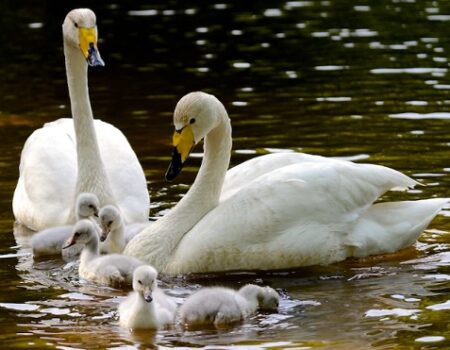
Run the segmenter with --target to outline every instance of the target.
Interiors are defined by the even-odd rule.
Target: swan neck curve
[[[151,264],[160,272],[165,272],[173,254],[182,238],[187,233],[210,211],[218,205],[221,191],[230,160],[232,143],[230,120],[224,106],[213,96],[214,111],[220,121],[204,138],[204,156],[200,169],[192,186],[186,194],[171,211],[133,239],[126,248],[125,253],[133,255]]]
[[[106,171],[102,160],[95,130],[94,121],[89,97],[87,72],[88,65],[79,48],[73,47],[64,42],[64,48],[67,79],[76,140],[77,162],[78,173],[75,191],[75,197],[82,192],[91,192],[97,195],[102,206],[108,204],[115,204],[111,187],[108,180]],[[74,208],[72,210],[72,216],[75,217]]]

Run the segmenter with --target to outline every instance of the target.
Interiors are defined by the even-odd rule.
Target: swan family
[[[204,139],[204,158],[195,180],[186,194],[171,211],[152,224],[149,220],[150,200],[144,173],[137,157],[123,133],[111,124],[93,118],[89,97],[87,76],[88,66],[104,66],[97,45],[98,36],[95,15],[90,9],[76,9],[68,13],[63,24],[64,51],[72,118],[63,118],[47,124],[32,133],[26,141],[20,159],[20,172],[12,203],[15,218],[18,223],[38,232],[32,239],[33,255],[58,254],[77,244],[82,245],[79,267],[79,276],[90,282],[117,287],[132,285],[133,291],[119,306],[119,322],[122,327],[159,329],[174,324],[177,319],[183,324],[195,326],[209,324],[219,327],[244,320],[259,310],[277,311],[280,298],[276,290],[251,284],[244,286],[237,291],[222,287],[203,288],[189,297],[181,307],[157,285],[158,274],[171,275],[247,270],[277,270],[338,262],[350,257],[361,257],[395,252],[412,244],[447,202],[448,198],[436,198],[413,201],[377,202],[386,191],[407,189],[418,185],[415,180],[395,170],[380,165],[364,164],[300,153],[273,154],[257,157],[229,169],[232,143],[230,118],[224,106],[215,96],[202,92],[189,93],[180,99],[173,114],[174,127],[172,159],[165,178],[172,182],[181,171],[193,148]]]

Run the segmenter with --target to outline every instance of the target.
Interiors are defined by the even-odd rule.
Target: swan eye
[[[142,285],[142,284],[141,280],[138,280],[138,283]]]
[[[194,124],[196,120],[195,118],[191,118],[189,122],[190,124]]]
[[[112,220],[108,222],[109,227],[110,226],[114,223],[113,222]]]
[[[75,232],[74,235],[75,237],[79,237],[81,233],[79,232]]]
[[[94,209],[94,207],[92,204],[90,205],[89,206],[90,209]]]
[[[74,25],[77,29],[79,27],[77,22],[74,22]]]

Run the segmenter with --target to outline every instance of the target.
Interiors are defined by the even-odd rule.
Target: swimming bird
[[[125,226],[118,208],[112,205],[102,207],[99,213],[99,219],[102,232],[99,240],[102,242],[101,249],[102,252],[111,253],[121,253],[129,241],[142,230],[150,225],[150,221],[139,223],[130,224]]]
[[[112,125],[98,120],[94,120],[89,97],[87,72],[88,66],[103,66],[104,63],[100,56],[97,45],[97,29],[95,13],[88,9],[75,9],[68,13],[63,24],[64,53],[71,108],[73,118],[63,118],[47,124],[33,132],[26,141],[22,151],[20,163],[20,174],[13,198],[13,210],[16,221],[32,230],[38,231],[50,227],[75,223],[75,202],[78,194],[84,192],[94,193],[99,199],[100,205],[113,204],[119,207],[126,223],[148,221],[149,207],[149,196],[144,173],[135,153],[121,131]]]
[[[31,247],[33,252],[33,256],[59,255],[62,251],[62,247],[71,235],[73,229],[73,225],[68,225],[64,226],[59,226],[46,229],[34,234],[31,240]],[[99,204],[98,198],[93,193],[82,193],[77,197],[76,212],[77,221],[78,220],[86,219],[98,216]]]
[[[84,245],[80,258],[79,273],[80,277],[92,282],[105,285],[118,286],[131,285],[133,273],[135,269],[144,264],[139,260],[132,257],[119,254],[114,254],[100,255],[99,250],[99,241],[98,234],[94,225],[90,220],[83,219],[77,222],[72,231],[72,235],[63,247],[65,249],[79,242]]]
[[[142,265],[135,269],[133,276],[133,291],[129,295],[119,306],[119,322],[122,327],[133,329],[159,329],[174,322],[176,311],[176,304],[174,300],[157,287],[157,272],[152,266],[146,265]]]
[[[253,314],[259,309],[269,311],[277,311],[279,304],[279,296],[277,292],[270,287],[262,287],[252,284],[248,284],[236,291],[230,288],[220,287],[213,287],[203,288],[188,297],[180,308],[179,313],[181,322],[185,325],[192,326],[199,326],[212,324],[218,327],[226,326],[236,322],[244,320]]]
[[[241,181],[239,190],[221,201],[222,190],[230,159],[232,142],[230,121],[224,106],[215,96],[201,92],[194,92],[183,97],[176,106],[173,118],[175,128],[172,160],[165,178],[172,181],[181,170],[194,145],[204,139],[204,157],[195,181],[187,193],[170,212],[135,237],[126,247],[124,252],[154,266],[162,274],[202,273],[235,270],[275,270],[338,262],[350,257],[361,257],[395,252],[414,243],[421,233],[448,200],[446,197],[414,201],[375,203],[388,190],[413,188],[418,182],[399,172],[380,165],[355,163],[348,161],[303,154],[304,160],[251,175],[246,182]],[[250,166],[242,165],[248,171]]]

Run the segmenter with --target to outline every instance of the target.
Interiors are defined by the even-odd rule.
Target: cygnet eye
[[[142,281],[140,280],[137,281],[137,282],[142,285]]]
[[[194,124],[196,120],[195,118],[191,118],[189,122],[190,124]]]
[[[81,233],[79,232],[75,232],[74,235],[75,237],[79,237]]]
[[[77,29],[79,27],[77,22],[74,22],[74,25]]]
[[[111,224],[112,226],[113,221],[112,220],[108,222],[109,227]]]

